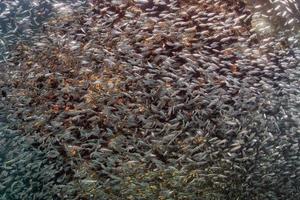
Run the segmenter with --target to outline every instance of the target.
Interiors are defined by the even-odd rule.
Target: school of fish
[[[0,129],[0,200],[29,199],[146,199],[175,199],[290,200],[300,199],[300,93],[299,2],[295,0],[262,0],[258,1],[236,0],[101,0],[75,1],[68,3],[54,1],[30,1],[31,8],[21,6],[17,3],[0,3],[0,24],[2,28],[0,43],[7,50],[0,65],[7,70],[0,75],[0,88],[2,92],[0,111],[5,110],[6,116],[0,115],[0,122],[4,128]],[[23,23],[29,23],[30,27],[25,29],[29,37],[17,39],[16,33],[24,27]],[[7,20],[10,6],[19,12],[14,21]],[[15,35],[12,40],[2,35]]]

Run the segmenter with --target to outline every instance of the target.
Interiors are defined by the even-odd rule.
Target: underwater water
[[[241,0],[21,0],[1,0],[0,5],[0,200],[89,199],[112,199],[219,200],[300,200],[300,68],[299,61],[300,57],[299,38],[300,2],[295,0],[259,0],[255,1]]]

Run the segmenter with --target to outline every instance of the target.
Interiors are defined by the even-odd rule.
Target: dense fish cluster
[[[0,199],[70,199],[200,199],[295,200],[300,198],[300,155],[299,151],[300,131],[300,89],[299,46],[281,31],[267,33],[255,28],[254,6],[243,1],[225,0],[199,0],[195,1],[163,0],[114,1],[92,0],[86,9],[52,19],[43,26],[43,32],[28,44],[19,42],[8,60],[15,68],[7,78],[12,87],[5,98],[11,106],[8,117],[14,124],[15,133],[23,136],[19,143],[25,142],[29,147],[24,147],[24,158],[13,158],[13,151],[7,154],[7,158],[1,167]],[[28,157],[28,161],[35,164],[26,168],[22,163]],[[22,168],[21,175],[15,169]],[[31,167],[39,169],[32,172]],[[48,175],[53,177],[46,181]]]
[[[42,24],[50,18],[58,15],[62,16],[72,14],[74,10],[80,9],[86,5],[86,0],[12,0],[2,0],[0,3],[0,62],[5,62],[10,53],[9,51],[11,46],[14,46],[17,42],[24,41],[29,41],[39,32]]]
[[[300,19],[300,9],[299,11],[300,1],[298,0],[257,0],[256,2],[255,0],[252,6],[256,12],[255,14],[266,20],[271,21],[273,25],[274,26],[278,29],[290,29],[293,31],[299,31]]]
[[[280,33],[282,37],[288,38],[289,43],[299,46],[299,42],[300,36],[299,32],[300,30],[300,9],[299,11],[300,2],[295,0],[259,0],[249,6],[249,7],[253,13],[252,22],[253,28],[257,30],[262,34],[266,35],[267,34],[271,35]]]
[[[69,172],[68,171],[71,167],[64,164],[63,158],[60,158],[49,160],[44,153],[32,147],[32,143],[25,140],[25,137],[20,136],[20,133],[10,130],[6,130],[1,127],[0,144],[0,158],[1,156],[0,165],[1,163],[0,174],[1,179],[0,188],[1,193],[0,198],[1,200],[32,199],[55,199],[54,190],[60,191],[60,185],[68,183],[68,178],[61,175]]]

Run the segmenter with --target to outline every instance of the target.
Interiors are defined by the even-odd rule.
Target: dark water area
[[[54,199],[111,200],[150,200],[154,199],[169,200],[296,200],[300,199],[300,44],[300,0],[269,1],[227,0],[128,0],[1,0],[0,8],[0,200],[50,200]]]

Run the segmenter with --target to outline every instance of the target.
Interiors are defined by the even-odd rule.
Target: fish
[[[212,191],[214,198],[231,199],[248,199],[250,193],[254,199],[266,199],[277,193],[287,199],[298,191],[292,185],[297,185],[297,165],[298,141],[297,132],[299,117],[297,110],[299,89],[298,79],[299,75],[297,37],[287,36],[294,31],[287,28],[295,26],[297,19],[291,11],[298,10],[287,2],[275,1],[263,3],[255,2],[252,7],[240,1],[203,0],[195,2],[175,1],[108,1],[92,0],[82,7],[83,2],[53,1],[53,5],[43,10],[41,1],[32,1],[29,8],[23,8],[18,1],[5,1],[6,7],[16,7],[18,15],[11,21],[4,20],[9,14],[9,9],[3,8],[0,14],[9,35],[1,38],[0,45],[6,53],[11,44],[17,44],[12,55],[5,54],[6,62],[19,66],[22,72],[4,74],[0,73],[1,77],[12,77],[22,83],[10,82],[14,87],[3,101],[16,111],[7,117],[22,129],[18,134],[31,137],[30,148],[38,152],[29,152],[14,159],[12,154],[22,146],[18,140],[8,157],[11,161],[0,175],[1,180],[8,180],[4,198],[13,194],[12,190],[21,190],[14,194],[15,199],[69,198],[74,199],[136,198],[157,199],[159,195],[172,195],[165,198],[206,199],[205,194],[197,192],[200,184],[204,191]],[[273,20],[281,16],[283,29],[266,34],[267,29],[272,29],[272,23],[262,27],[262,33],[253,26],[255,20]],[[17,33],[23,32],[29,37],[33,34],[29,44],[15,42]],[[168,192],[156,194],[156,180],[160,180]],[[21,177],[31,177],[31,186],[25,187],[20,184]],[[95,196],[85,196],[84,187],[80,184],[96,186],[89,191]],[[53,86],[41,83],[51,79],[56,82]],[[35,27],[42,26],[41,31],[31,30],[29,24]],[[43,20],[47,14],[61,16]],[[10,177],[19,170],[23,170],[20,176]],[[18,96],[20,90],[30,97]],[[38,120],[39,114],[45,119],[42,124]],[[270,184],[275,187],[265,192]],[[289,177],[289,184],[282,177]],[[150,187],[151,193],[144,194]],[[174,183],[174,188],[168,185]]]

